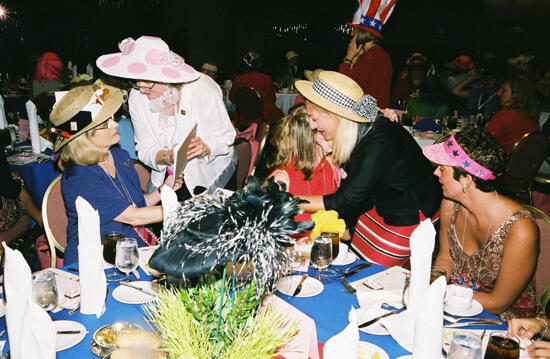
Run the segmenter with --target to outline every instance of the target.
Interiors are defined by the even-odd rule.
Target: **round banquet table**
[[[343,291],[343,287],[339,281],[333,280],[325,284],[324,290],[320,295],[307,298],[293,297],[277,292],[278,296],[312,318],[315,322],[318,341],[324,343],[331,337],[343,330],[348,323],[348,315],[351,305],[358,309],[359,305],[356,296]],[[141,305],[133,305],[120,303],[113,298],[112,293],[118,282],[108,282],[109,291],[106,301],[106,311],[99,319],[93,315],[84,315],[79,312],[71,315],[65,310],[51,314],[52,320],[72,320],[82,323],[88,331],[84,339],[75,346],[57,353],[57,359],[70,359],[75,358],[88,359],[98,359],[90,350],[93,333],[102,326],[118,321],[125,321],[138,324],[147,330],[149,327],[144,318],[145,314]],[[383,348],[392,359],[409,354],[406,350],[400,347],[391,336],[378,336],[365,333],[360,331],[360,340],[370,342]],[[351,282],[379,272],[387,268],[377,265],[373,265],[346,279]],[[505,325],[497,326],[482,326],[470,327],[474,329],[505,330]],[[141,280],[150,280],[153,279],[140,269]],[[496,316],[484,311],[478,317],[496,318]],[[6,329],[5,317],[1,317],[0,322],[0,330]],[[316,274],[316,270],[310,269],[308,274],[312,276]],[[76,264],[61,268],[77,268]],[[7,340],[7,335],[3,335],[0,340]],[[345,267],[354,265],[362,261],[357,261]],[[3,352],[7,351],[8,346],[7,342]],[[131,280],[137,279],[132,275]]]

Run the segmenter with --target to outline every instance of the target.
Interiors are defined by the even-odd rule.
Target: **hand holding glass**
[[[126,279],[128,278],[130,273],[135,270],[138,266],[139,260],[138,248],[136,239],[130,238],[126,238],[118,241],[116,245],[116,258],[115,263],[118,270],[126,274]]]
[[[44,271],[35,273],[32,278],[33,288],[34,297],[37,304],[47,311],[52,309],[57,306],[58,296],[57,287],[54,273],[49,271]]]

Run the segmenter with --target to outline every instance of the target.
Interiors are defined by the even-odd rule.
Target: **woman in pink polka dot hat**
[[[119,43],[120,52],[100,56],[96,62],[99,69],[109,75],[130,79],[135,81],[129,96],[129,108],[135,133],[136,149],[140,160],[152,169],[150,188],[159,187],[163,182],[168,168],[174,169],[174,148],[184,141],[194,126],[198,123],[196,137],[192,139],[187,154],[188,162],[184,171],[185,186],[178,198],[183,199],[206,190],[211,191],[218,187],[226,185],[235,170],[237,157],[232,145],[235,137],[235,131],[230,121],[224,105],[221,88],[209,77],[198,72],[185,62],[183,58],[171,51],[166,43],[158,37],[143,36],[135,40],[128,37]]]

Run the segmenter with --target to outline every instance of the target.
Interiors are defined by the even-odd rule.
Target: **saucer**
[[[475,316],[479,314],[483,311],[483,307],[478,301],[474,299],[470,308],[466,310],[460,310],[452,309],[448,308],[447,304],[445,302],[444,304],[444,308],[443,308],[446,313],[456,316],[467,317]]]
[[[74,321],[64,320],[58,320],[53,322],[56,331],[66,331],[70,330],[79,331],[81,332],[77,334],[57,334],[56,337],[56,346],[55,344],[56,351],[61,351],[72,347],[82,341],[86,335],[87,331],[85,327],[80,323]]]
[[[140,290],[130,287],[121,284],[115,288],[112,294],[113,298],[118,301],[122,303],[129,304],[142,304],[150,302],[156,299],[156,296],[141,292]],[[141,288],[150,292],[158,292],[160,288],[160,285],[147,281],[131,281],[131,285]]]
[[[324,289],[324,285],[318,280],[314,278],[308,276],[304,281],[302,285],[302,289],[296,297],[310,297],[315,296],[321,293]],[[293,275],[291,276],[284,277],[278,282],[277,288],[280,292],[289,296],[292,296],[301,279],[302,275]]]
[[[347,252],[345,256],[338,256],[337,259],[332,261],[331,265],[342,266],[348,265],[353,263],[357,260],[357,256],[345,246],[345,248]],[[342,250],[342,247],[339,249]]]

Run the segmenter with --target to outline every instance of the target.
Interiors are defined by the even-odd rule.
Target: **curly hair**
[[[475,176],[471,176],[478,189],[484,192],[493,192],[498,186],[498,176],[504,172],[507,161],[507,156],[505,151],[495,138],[489,132],[474,126],[470,126],[455,135],[455,139],[458,144],[470,158],[493,173],[497,178],[493,180],[484,180]],[[467,171],[460,167],[453,167],[454,171],[453,178],[458,181],[460,177],[470,175]]]
[[[311,180],[315,168],[316,150],[315,132],[310,127],[304,104],[292,110],[288,115],[281,119],[275,131],[274,137],[276,141],[278,149],[277,155],[269,167],[272,170],[288,165],[294,157],[294,168],[303,172],[306,180]]]
[[[504,79],[503,83],[507,82],[510,86],[511,90],[511,98],[503,105],[503,109],[510,109],[521,110],[527,112],[533,122],[536,122],[538,115],[534,91],[534,87],[530,80],[523,76],[519,75],[513,75]]]

